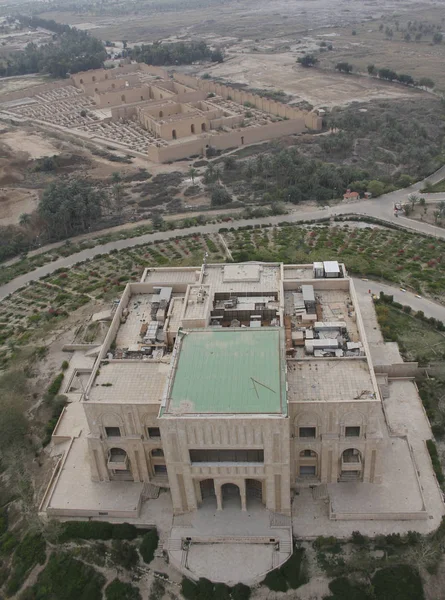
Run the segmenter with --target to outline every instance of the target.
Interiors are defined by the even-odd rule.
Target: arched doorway
[[[176,130],[172,130],[172,137],[175,141],[177,138]]]
[[[352,481],[358,481],[362,479],[363,465],[361,451],[355,448],[348,448],[342,452],[341,458],[340,473],[339,481],[345,482]]]
[[[255,506],[259,506],[264,503],[263,494],[263,482],[259,480],[251,479],[246,479],[246,498],[247,508],[251,508]]]
[[[217,505],[214,481],[213,479],[206,479],[199,482],[201,497],[201,504],[215,509]]]
[[[206,125],[207,124],[203,123],[201,125],[201,131],[204,132],[206,131]]]
[[[193,123],[191,126],[191,133],[194,134],[195,134],[195,127]]]
[[[122,448],[114,447],[109,450],[108,455],[107,467],[111,473],[112,478],[116,480],[133,480],[133,476],[131,470],[131,466],[129,458],[126,451]]]
[[[241,509],[241,498],[240,489],[237,484],[230,483],[226,483],[221,486],[222,508],[224,509],[232,507]]]

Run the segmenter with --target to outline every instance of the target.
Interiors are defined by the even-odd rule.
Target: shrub
[[[381,569],[373,576],[372,580],[375,596],[377,600],[424,600],[424,595],[422,583],[419,573],[415,568],[408,565],[398,565]]]
[[[7,595],[11,596],[17,592],[22,586],[30,570],[37,564],[44,564],[46,557],[46,544],[41,534],[29,534],[28,532],[18,545],[13,556],[12,566],[13,570],[6,588]]]
[[[185,577],[183,577],[181,584],[181,594],[188,600],[193,600],[197,599],[198,595],[198,586],[192,581]]]
[[[427,440],[426,443],[431,459],[432,465],[438,482],[441,484],[444,482],[444,477],[440,461],[435,443],[433,440]]]
[[[275,569],[267,574],[265,578],[262,583],[270,589],[270,590],[278,592],[286,592],[288,589],[288,584],[285,577],[280,569]]]
[[[230,587],[223,583],[217,583],[214,587],[213,600],[230,600],[230,591],[231,593]]]
[[[66,360],[65,359],[62,363],[61,367],[64,372],[69,366],[69,362]]]
[[[232,600],[249,600],[251,595],[251,588],[246,585],[242,583],[238,583],[232,588],[231,592]]]
[[[122,566],[124,569],[129,570],[133,569],[137,565],[139,558],[136,548],[134,546],[127,542],[118,539],[112,541],[112,548],[111,557],[113,562],[118,565]]]
[[[60,552],[57,554],[53,553],[44,569],[39,575],[36,583],[22,595],[21,600],[46,600],[59,598],[65,600],[102,600],[102,589],[105,583],[105,577],[99,573],[92,567],[74,559],[70,554]]]
[[[63,524],[63,530],[60,539],[63,542],[73,539],[95,539],[99,540],[122,539],[133,540],[139,535],[143,535],[148,530],[138,529],[133,525],[127,523],[119,524],[115,524],[99,521],[71,521]]]
[[[351,538],[351,542],[356,545],[360,545],[362,546],[366,544],[367,540],[368,539],[364,536],[358,531],[353,531],[352,534]]]
[[[366,587],[361,584],[352,583],[347,577],[339,577],[329,583],[329,588],[333,595],[326,598],[325,600],[374,600],[371,592],[366,589]]]
[[[63,373],[60,373],[53,381],[50,385],[47,391],[47,396],[51,399],[57,395],[59,391],[63,381],[64,375]]]
[[[142,542],[139,549],[142,557],[145,563],[149,564],[153,560],[155,551],[156,551],[159,541],[158,533],[156,529],[150,529],[143,537]]]
[[[106,600],[141,600],[141,595],[138,589],[129,583],[125,583],[116,578],[109,584],[105,590],[105,594]]]
[[[308,579],[305,567],[305,549],[299,548],[294,550],[292,556],[280,567],[280,571],[285,578],[289,587],[292,589],[296,589],[302,585],[307,583]]]

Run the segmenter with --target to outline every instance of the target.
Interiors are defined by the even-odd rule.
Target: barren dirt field
[[[18,129],[4,133],[3,134],[1,140],[14,154],[21,152],[27,153],[29,158],[35,159],[45,156],[59,155],[60,151],[55,143],[49,139],[45,138],[41,135],[36,134],[32,134],[28,131],[24,129]]]
[[[26,213],[30,213],[37,208],[39,197],[37,190],[30,190],[19,188],[0,188],[0,225],[6,225],[18,223],[21,214]]]
[[[346,76],[334,72],[324,71],[317,69],[306,69],[296,64],[296,59],[291,53],[275,54],[250,54],[244,53],[230,56],[224,63],[202,69],[198,74],[208,73],[213,77],[220,77],[236,83],[246,84],[248,87],[281,90],[291,96],[294,102],[305,101],[316,107],[331,107],[350,103],[354,101],[367,101],[385,98],[386,99],[405,98],[422,92],[402,86],[393,85],[367,77]]]

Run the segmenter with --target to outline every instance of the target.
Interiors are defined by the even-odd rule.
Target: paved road
[[[360,201],[308,212],[293,212],[288,215],[236,221],[230,225],[236,228],[246,225],[267,224],[277,224],[282,221],[292,222],[296,223],[308,220],[314,220],[335,215],[348,214],[363,215],[375,217],[390,223],[394,223],[411,230],[435,236],[435,237],[445,239],[445,230],[426,223],[412,220],[402,217],[394,217],[393,208],[394,203],[406,199],[409,194],[422,188],[427,180],[434,183],[445,178],[445,166],[425,180],[410,187],[387,194],[375,199]],[[108,253],[112,250],[118,250],[150,242],[170,239],[179,235],[197,233],[217,233],[221,226],[217,223],[198,226],[184,230],[151,233],[136,238],[132,238],[111,242],[85,250],[67,257],[59,259],[21,276],[0,287],[0,300],[32,281],[37,280],[61,267],[67,268],[78,262],[82,262],[99,254]],[[429,194],[430,199],[439,200],[445,200],[445,193]]]
[[[440,320],[445,323],[445,307],[425,298],[418,298],[415,294],[408,291],[402,292],[399,287],[394,287],[389,285],[371,280],[366,281],[357,278],[353,278],[355,287],[358,293],[365,294],[370,290],[372,294],[379,295],[381,290],[386,294],[393,295],[395,301],[405,305],[409,305],[414,311],[423,311],[427,317],[433,317]]]

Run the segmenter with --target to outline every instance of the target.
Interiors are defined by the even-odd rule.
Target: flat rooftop
[[[318,359],[289,360],[287,363],[288,397],[289,402],[320,402],[324,401],[335,402],[344,402],[374,400],[376,397],[374,388],[367,362],[365,358],[343,358],[337,359],[322,358]]]
[[[279,328],[243,329],[224,328],[212,330],[192,330],[182,336],[179,342],[177,361],[164,413],[177,414],[273,414],[282,415],[287,413],[284,365],[283,360],[284,341],[283,330]]]
[[[277,292],[279,288],[281,270],[279,264],[253,263],[241,263],[239,264],[233,264],[207,265],[203,283],[212,284],[214,292],[227,293],[233,292],[244,293],[260,293]]]
[[[160,404],[167,379],[170,365],[163,362],[156,362],[150,359],[142,360],[130,360],[123,360],[111,361],[107,364],[102,363],[100,367],[100,374],[96,376],[88,396],[88,401],[112,403],[131,403]]]

